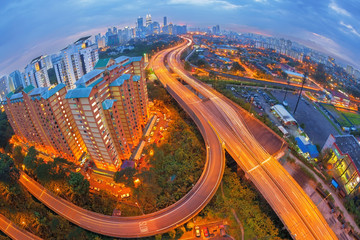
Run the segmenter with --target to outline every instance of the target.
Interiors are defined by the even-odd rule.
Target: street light
[[[139,202],[135,202],[135,203],[141,212],[143,216],[144,215],[145,215],[143,211],[140,207],[138,203]]]

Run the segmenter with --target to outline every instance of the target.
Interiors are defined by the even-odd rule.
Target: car
[[[149,144],[151,142],[151,138],[149,138],[148,141]]]
[[[158,122],[160,121],[160,118],[159,118],[155,121]]]
[[[118,197],[120,196],[117,194],[113,194],[113,196]]]
[[[94,190],[99,191],[100,191],[100,189],[96,187],[94,187]]]
[[[207,227],[203,227],[203,233],[205,237],[209,237],[209,231]]]
[[[76,168],[76,172],[79,172],[81,169],[81,167],[77,167],[79,168]]]
[[[286,108],[288,105],[287,101],[283,101],[283,104]]]
[[[201,233],[200,228],[199,226],[195,226],[195,236],[197,237],[201,237]]]
[[[158,128],[155,126],[154,125],[153,130],[156,130]]]
[[[153,130],[150,134],[151,138],[154,134],[154,133]]]

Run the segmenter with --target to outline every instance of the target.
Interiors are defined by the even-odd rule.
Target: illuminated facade
[[[60,84],[53,88],[35,88],[31,85],[25,88],[22,92],[8,95],[7,100],[2,102],[10,123],[16,135],[25,141],[35,145],[40,146],[47,151],[47,153],[61,156],[74,161],[79,159],[86,149],[70,111],[68,103],[65,99],[66,89],[64,84]]]
[[[138,145],[142,135],[142,129],[146,124],[148,117],[147,107],[148,103],[147,92],[143,70],[143,60],[141,57],[135,58],[121,57],[115,60],[111,59],[100,60],[96,65],[97,68],[85,75],[75,83],[77,87],[68,91],[66,98],[70,105],[71,110],[81,134],[90,156],[98,168],[114,171],[120,168],[123,160],[129,158],[133,149]]]
[[[331,157],[328,163],[332,164],[334,170],[337,175],[337,178],[341,183],[347,194],[351,194],[360,187],[360,176],[359,172],[360,166],[360,144],[358,140],[352,135],[346,135],[336,136],[330,135],[324,145],[323,150],[327,149],[331,149]]]

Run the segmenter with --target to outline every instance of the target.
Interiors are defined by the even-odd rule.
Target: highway
[[[17,239],[26,240],[40,240],[42,239],[38,237],[29,232],[28,232],[14,224],[14,223],[1,214],[0,215],[0,230],[11,238],[17,240]]]
[[[337,239],[337,237],[328,225],[325,219],[311,200],[296,182],[278,162],[274,155],[269,153],[249,129],[248,124],[244,121],[244,117],[239,112],[239,107],[235,107],[230,101],[207,85],[200,82],[184,70],[181,63],[180,58],[181,53],[191,44],[191,40],[187,38],[187,41],[180,45],[177,49],[168,51],[168,56],[167,61],[170,69],[174,72],[184,81],[205,98],[202,102],[204,104],[198,104],[198,109],[201,113],[212,125],[218,134],[226,149],[237,162],[244,171],[246,175],[255,185],[270,204],[289,231],[293,238],[298,239]],[[177,81],[177,75],[171,78],[165,77],[162,75],[169,70],[154,64],[153,69],[161,82],[166,86],[171,86],[174,90],[176,85],[183,85]],[[183,99],[188,98],[188,95],[182,95]]]
[[[164,233],[185,223],[200,212],[204,208],[214,195],[221,181],[225,166],[225,161],[224,150],[213,128],[197,109],[201,101],[187,88],[178,88],[174,85],[174,89],[167,87],[167,89],[184,109],[192,118],[198,127],[204,139],[206,148],[206,161],[202,175],[192,189],[184,197],[174,204],[166,208],[154,213],[132,217],[124,217],[108,216],[89,211],[81,208],[53,194],[24,173],[21,173],[20,180],[21,184],[35,197],[55,212],[73,223],[87,230],[108,236],[124,238],[134,238],[152,236],[160,233]],[[159,65],[164,64],[165,53],[157,55],[155,64]],[[161,76],[165,78],[172,77],[169,73],[164,71]],[[185,99],[179,96],[194,96]]]

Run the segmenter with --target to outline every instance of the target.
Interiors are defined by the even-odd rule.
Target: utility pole
[[[306,79],[308,75],[308,72],[306,71],[305,70],[304,75],[302,81],[302,83],[299,95],[298,94],[298,99],[293,113],[294,115],[296,111],[299,103],[300,98],[302,93],[303,87],[305,83]]]
[[[288,86],[286,89],[285,87],[285,93],[283,101],[284,102],[286,98],[288,90],[289,85],[290,85],[290,80],[288,75],[286,78]]]

